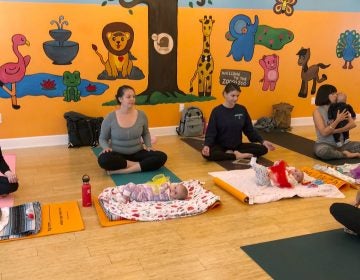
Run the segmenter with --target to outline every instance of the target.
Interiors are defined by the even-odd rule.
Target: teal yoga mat
[[[284,279],[299,280],[309,279],[307,280],[317,279],[321,280],[360,279],[360,238],[346,233],[341,229],[337,229],[318,233],[278,240],[241,247],[250,257],[274,279],[279,280]]]
[[[345,159],[327,160],[323,160],[319,158],[314,154],[313,150],[315,141],[287,132],[278,131],[274,131],[268,132],[259,130],[260,135],[265,139],[273,143],[283,147],[290,150],[301,154],[318,160],[330,165],[342,165],[346,163],[360,163],[360,159],[358,158],[351,159],[343,158]]]
[[[159,169],[154,171],[140,172],[128,174],[117,174],[111,175],[111,177],[117,186],[132,182],[136,184],[143,183],[149,181],[155,176],[159,174],[163,174],[169,178],[171,182],[180,182],[181,180],[180,178],[175,175],[175,174],[164,166]],[[95,147],[97,148],[92,148],[93,152],[97,157],[101,151],[101,147]]]

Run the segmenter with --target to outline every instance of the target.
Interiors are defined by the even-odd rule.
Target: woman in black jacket
[[[18,181],[17,177],[15,173],[11,171],[2,154],[1,147],[0,149],[0,170],[2,174],[3,172],[3,176],[0,176],[0,196],[4,196],[16,191],[18,188]]]

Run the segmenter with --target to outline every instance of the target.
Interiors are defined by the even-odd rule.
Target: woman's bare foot
[[[358,158],[360,157],[360,153],[358,152],[355,153],[344,150],[343,153],[347,158]]]
[[[249,153],[241,153],[238,151],[234,151],[234,156],[235,154],[236,159],[244,159],[253,157],[253,154]]]

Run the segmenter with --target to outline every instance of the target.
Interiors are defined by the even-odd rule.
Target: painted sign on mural
[[[222,69],[220,73],[220,84],[225,85],[231,82],[238,84],[240,86],[244,87],[248,87],[250,84],[251,77],[251,73],[248,71],[238,70]]]

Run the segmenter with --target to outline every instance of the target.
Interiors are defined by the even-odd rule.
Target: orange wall
[[[297,11],[290,17],[283,15],[276,15],[271,11],[264,10],[185,8],[180,8],[179,13],[178,34],[178,85],[184,91],[189,92],[189,82],[195,70],[197,61],[202,49],[202,39],[200,19],[205,15],[211,15],[215,21],[213,32],[211,36],[211,51],[215,61],[215,71],[213,75],[213,91],[214,101],[192,103],[186,104],[200,106],[208,117],[212,108],[223,101],[221,93],[223,87],[219,83],[219,74],[221,69],[235,69],[251,71],[252,75],[250,87],[243,87],[239,102],[246,105],[254,119],[271,114],[271,106],[276,103],[287,102],[295,106],[292,117],[310,117],[314,108],[310,96],[306,99],[302,99],[297,96],[300,86],[300,68],[297,64],[297,52],[302,47],[311,47],[310,65],[322,62],[331,65],[328,69],[320,70],[320,74],[327,73],[328,82],[336,85],[338,89],[347,93],[356,112],[360,111],[358,92],[360,80],[360,65],[358,59],[353,61],[354,69],[350,70],[341,69],[344,61],[336,57],[336,45],[339,35],[346,30],[360,30],[359,13],[306,12]],[[60,98],[30,96],[19,98],[20,110],[13,110],[9,99],[0,99],[0,111],[3,121],[0,125],[0,138],[9,138],[65,134],[66,128],[63,112],[73,110],[92,116],[103,116],[115,108],[100,105],[112,99],[119,85],[126,83],[132,86],[139,92],[145,89],[147,84],[147,7],[134,7],[132,16],[125,8],[113,5],[104,7],[98,5],[13,3],[0,1],[0,65],[9,61],[14,61],[14,55],[11,50],[11,36],[17,33],[23,33],[31,43],[30,47],[22,46],[19,50],[25,55],[30,55],[31,59],[26,75],[44,72],[59,75],[66,71],[80,70],[82,78],[94,81],[104,68],[91,48],[92,43],[98,44],[99,52],[105,56],[106,52],[101,39],[101,32],[104,25],[114,21],[124,21],[135,30],[135,39],[131,52],[137,59],[133,64],[143,70],[146,77],[142,80],[99,81],[109,85],[109,89],[102,95],[85,97],[78,103],[64,101]],[[236,62],[230,57],[226,57],[231,47],[231,42],[225,39],[225,34],[228,30],[229,21],[237,14],[245,14],[253,20],[256,14],[261,24],[290,29],[295,35],[294,40],[282,49],[275,51],[256,45],[252,62]],[[71,65],[54,65],[46,56],[42,48],[43,42],[51,40],[49,30],[55,28],[49,22],[62,14],[69,23],[66,28],[72,31],[71,41],[77,41],[80,45],[79,53]],[[138,107],[148,114],[150,127],[172,126],[179,125],[179,104],[164,104],[160,105]],[[261,56],[274,53],[280,55],[280,77],[274,92],[263,92],[259,81],[263,75],[263,71],[258,62]]]

